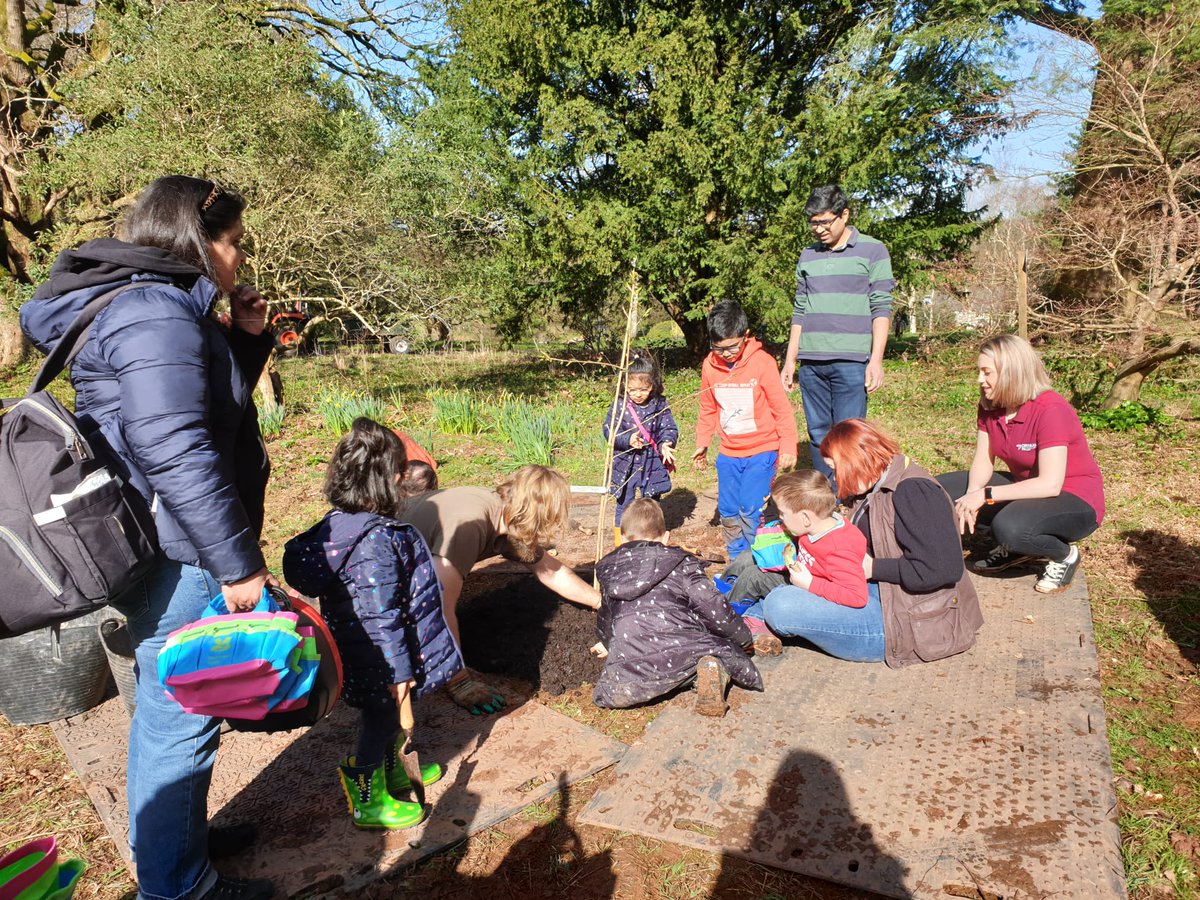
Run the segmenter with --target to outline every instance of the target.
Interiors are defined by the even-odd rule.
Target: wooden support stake
[[[631,270],[627,316],[618,371],[618,375],[612,407],[614,418],[607,441],[603,482],[606,488],[611,484],[615,440],[620,421],[619,410],[623,409],[625,401],[626,387],[623,375],[627,368],[632,343],[637,334],[638,314],[638,280],[635,260]],[[597,522],[594,561],[598,563],[602,555],[608,501],[611,494],[607,489],[601,496]],[[593,586],[599,588],[598,579],[594,575]]]
[[[1018,257],[1017,280],[1018,328],[1018,335],[1023,339],[1028,340],[1028,252],[1023,248],[1020,252]]]

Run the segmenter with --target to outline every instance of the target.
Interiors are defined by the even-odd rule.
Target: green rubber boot
[[[362,828],[387,829],[403,829],[419,824],[425,817],[425,810],[420,804],[395,800],[388,791],[384,765],[373,769],[355,765],[355,758],[351,757],[343,761],[339,768],[343,787],[348,800],[350,813],[356,826]]]
[[[393,796],[410,791],[412,787],[412,782],[400,761],[399,753],[405,743],[405,737],[402,732],[400,737],[389,750],[385,758],[385,768],[387,789]],[[437,763],[420,764],[422,783],[428,785],[435,783],[443,777],[444,773],[443,767]]]

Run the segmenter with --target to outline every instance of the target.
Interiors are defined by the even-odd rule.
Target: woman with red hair
[[[884,661],[893,668],[940,659],[970,649],[983,620],[975,591],[965,571],[953,507],[947,494],[928,472],[902,454],[896,442],[870,421],[851,419],[836,424],[820,443],[820,453],[836,475],[838,496],[849,503],[847,518],[866,535],[868,550],[863,566],[868,579],[869,599],[864,609],[838,605],[791,584],[773,589],[761,603],[766,623],[777,635],[802,637],[830,655],[853,661]]]

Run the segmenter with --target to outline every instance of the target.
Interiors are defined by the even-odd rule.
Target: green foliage
[[[267,437],[277,435],[281,433],[286,414],[285,407],[281,404],[273,404],[257,411],[261,434]]]
[[[577,433],[577,428],[574,410],[573,406],[561,403],[557,403],[542,408],[548,420],[556,440],[568,440],[574,438]]]
[[[430,391],[427,396],[433,408],[433,417],[435,425],[445,434],[478,434],[487,430],[487,421],[485,417],[486,404],[480,397],[469,391],[439,391]]]
[[[457,239],[458,191],[473,189],[452,156],[433,155],[405,120],[383,123],[339,71],[364,79],[398,26],[419,5],[367,3],[339,0],[272,5],[255,0],[233,4],[135,2],[89,4],[90,11],[59,17],[79,30],[78,42],[97,51],[90,65],[66,65],[51,105],[56,111],[46,140],[39,147],[23,142],[23,184],[33,198],[28,207],[53,209],[53,215],[22,232],[33,240],[21,275],[29,280],[62,248],[111,233],[117,216],[145,184],[161,174],[179,172],[213,178],[244,193],[248,202],[246,222],[251,263],[243,273],[271,300],[285,305],[301,299],[337,333],[352,325],[370,336],[415,323],[410,339],[422,338],[426,324],[442,339],[453,326],[480,319],[473,280],[458,276],[457,262],[488,254]],[[396,79],[377,70],[366,91],[375,99],[388,98]],[[0,222],[0,267],[14,265],[4,252],[7,221]],[[0,90],[0,126],[6,121],[11,95]],[[336,37],[346,28],[356,32],[351,52]]]
[[[657,323],[649,328],[645,334],[637,340],[636,346],[653,350],[677,349],[685,346],[684,336],[675,322],[668,321]]]
[[[335,437],[339,437],[348,432],[354,420],[360,417],[365,417],[386,425],[390,422],[389,408],[383,401],[363,392],[351,392],[331,387],[323,388],[316,400],[315,409],[322,419],[327,431]]]
[[[436,101],[427,114],[492,141],[490,152],[478,143],[474,150],[497,174],[493,183],[511,208],[499,246],[511,276],[497,286],[505,323],[516,329],[547,302],[576,323],[618,304],[634,261],[648,293],[683,329],[694,352],[703,342],[701,318],[714,300],[738,297],[775,330],[785,322],[794,287],[794,259],[810,238],[802,208],[811,186],[838,180],[856,197],[856,215],[863,228],[890,242],[901,277],[966,245],[981,223],[964,209],[972,142],[1002,124],[997,104],[1005,89],[991,63],[998,31],[936,0],[909,3],[890,12],[828,0],[813,4],[683,4],[663,0],[586,4],[554,0],[457,0],[447,14],[458,45],[452,59],[427,77]]]
[[[507,445],[506,448],[514,468],[529,464],[552,465],[555,449],[576,436],[575,416],[571,407],[565,404],[542,405],[505,393],[491,410],[494,429]]]
[[[529,464],[552,465],[555,441],[550,419],[544,412],[523,401],[514,401],[505,404],[497,409],[496,416],[497,429],[506,442],[506,448],[514,469]]]
[[[1086,428],[1122,432],[1136,431],[1148,428],[1156,428],[1170,422],[1171,418],[1156,409],[1135,401],[1126,401],[1111,409],[1080,414],[1080,421]]]

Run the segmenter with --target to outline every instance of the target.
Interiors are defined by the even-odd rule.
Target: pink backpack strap
[[[626,398],[626,407],[640,436],[658,453],[658,447],[652,436],[639,417],[631,400]]]

